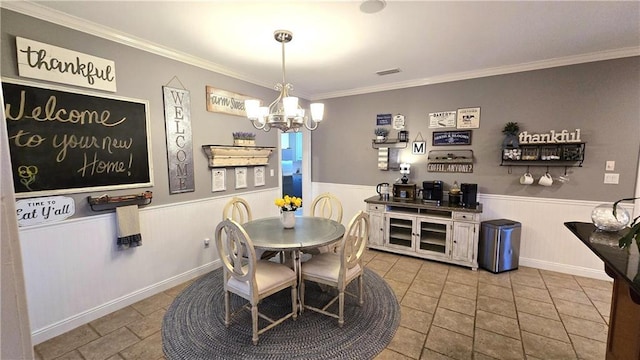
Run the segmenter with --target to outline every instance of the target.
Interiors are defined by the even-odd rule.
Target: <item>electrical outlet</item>
[[[210,240],[209,238],[205,238],[204,241],[204,248],[208,248],[210,244]]]
[[[606,161],[605,171],[614,171],[615,169],[615,161]]]
[[[605,173],[604,176],[604,183],[607,184],[618,184],[619,182],[619,174],[617,173]]]

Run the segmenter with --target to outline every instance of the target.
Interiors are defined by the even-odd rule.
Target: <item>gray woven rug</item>
[[[336,319],[307,310],[294,321],[290,319],[259,336],[259,344],[255,347],[251,341],[251,316],[249,310],[242,310],[234,316],[228,329],[224,324],[224,295],[222,285],[222,270],[219,268],[197,280],[179,295],[167,311],[162,326],[163,350],[168,359],[186,359],[190,360],[221,359],[372,359],[388,345],[395,333],[400,321],[400,308],[394,293],[384,280],[371,270],[365,269],[365,303],[360,308],[355,297],[345,296],[345,325],[340,329]],[[286,289],[263,300],[258,307],[260,312],[276,317],[291,310],[290,290]],[[316,284],[308,282],[305,288],[307,303],[317,306],[328,301],[335,292],[322,292]],[[232,309],[239,309],[247,302],[231,293]],[[356,295],[357,282],[353,281],[347,290]],[[260,327],[266,325],[261,320]]]

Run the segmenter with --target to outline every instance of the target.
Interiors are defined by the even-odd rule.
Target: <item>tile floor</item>
[[[610,282],[524,267],[507,273],[493,274],[482,270],[474,271],[465,268],[377,251],[369,251],[365,258],[366,265],[385,279],[394,291],[401,306],[401,323],[391,343],[377,356],[376,360],[397,359],[541,359],[549,360],[580,359],[604,359],[612,285]],[[93,360],[163,359],[160,329],[165,312],[174,299],[191,282],[188,282],[146,299],[35,346],[36,359]]]

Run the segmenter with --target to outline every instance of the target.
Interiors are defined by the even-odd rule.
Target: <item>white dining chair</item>
[[[334,195],[328,192],[319,195],[314,199],[311,205],[311,216],[321,217],[334,220],[340,223],[342,222],[343,214],[343,209],[341,201]],[[329,245],[307,250],[304,252],[313,255],[329,252],[337,252],[337,244]]]
[[[362,257],[366,249],[368,239],[369,223],[368,214],[360,210],[351,220],[342,239],[337,253],[328,252],[316,255],[301,265],[301,272],[300,295],[303,308],[318,312],[338,319],[338,324],[341,328],[344,323],[344,306],[345,294],[357,297],[359,306],[364,303],[363,291],[364,281],[364,266],[362,262]],[[338,289],[338,295],[321,308],[306,305],[304,297],[305,280]],[[358,279],[358,296],[346,292],[346,288],[354,279]],[[338,314],[329,312],[328,308],[338,300]]]
[[[342,222],[343,213],[343,209],[341,201],[337,197],[330,193],[326,192],[319,195],[314,199],[311,205],[311,216],[317,216],[334,220],[338,222]]]
[[[250,302],[244,307],[251,310],[252,321],[252,343],[257,346],[259,335],[281,323],[290,317],[297,318],[297,274],[291,269],[284,265],[265,260],[258,260],[251,240],[240,224],[228,218],[218,224],[215,231],[216,246],[222,263],[224,274],[223,278],[224,286],[225,318],[225,326],[229,327],[231,318],[230,305],[230,293],[234,293]],[[291,312],[284,315],[278,319],[272,319],[258,312],[258,305],[260,301],[288,287],[291,287]],[[258,321],[258,316],[266,320],[270,324],[259,330]]]
[[[234,197],[225,204],[223,211],[222,220],[230,218],[240,224],[243,224],[247,222],[252,221],[252,214],[251,209],[249,203],[245,199],[238,197]],[[270,259],[277,255],[280,252],[272,251],[256,250],[257,256],[261,259]]]
[[[223,207],[223,220],[230,218],[239,223],[239,224],[243,224],[247,222],[252,220],[252,216],[251,209],[247,201],[239,197],[234,197]]]

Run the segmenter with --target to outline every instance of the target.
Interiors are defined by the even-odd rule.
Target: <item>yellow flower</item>
[[[294,211],[302,205],[302,199],[294,196],[285,195],[283,198],[279,198],[274,201],[274,203],[277,207],[281,208],[282,211]]]

